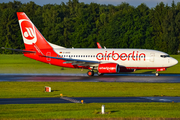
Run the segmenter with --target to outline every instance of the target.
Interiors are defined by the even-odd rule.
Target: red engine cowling
[[[119,72],[119,68],[120,68],[118,64],[114,63],[106,63],[104,64],[99,64],[98,68],[98,72],[101,73],[118,73]]]

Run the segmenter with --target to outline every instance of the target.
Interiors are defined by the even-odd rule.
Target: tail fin
[[[33,50],[35,49],[34,45],[35,45],[40,49],[53,49],[53,47],[56,47],[57,49],[57,46],[48,42],[38,30],[28,17],[26,15],[24,12],[17,12],[17,14],[18,18],[21,31],[24,43],[26,50]],[[60,46],[59,46],[59,48],[65,48]]]

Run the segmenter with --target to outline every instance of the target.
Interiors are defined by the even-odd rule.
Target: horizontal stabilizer
[[[14,50],[12,51],[23,52],[32,53],[36,53],[36,51],[23,50],[19,49],[15,49],[9,48],[1,47],[1,49]]]

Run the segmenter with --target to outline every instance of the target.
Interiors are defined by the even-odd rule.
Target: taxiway
[[[54,103],[81,103],[81,99],[82,101],[83,99],[84,103],[113,103],[134,102],[180,102],[180,97],[70,97],[58,97],[54,98],[8,98],[0,99],[0,104],[44,104],[49,103],[47,104]]]

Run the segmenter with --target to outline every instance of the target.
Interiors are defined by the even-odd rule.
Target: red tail
[[[25,48],[28,50],[32,50],[36,49],[34,47],[35,44],[39,49],[52,49],[52,47],[50,45],[43,36],[34,25],[26,15],[24,12],[17,12],[17,14],[18,18],[21,31],[24,42]]]

